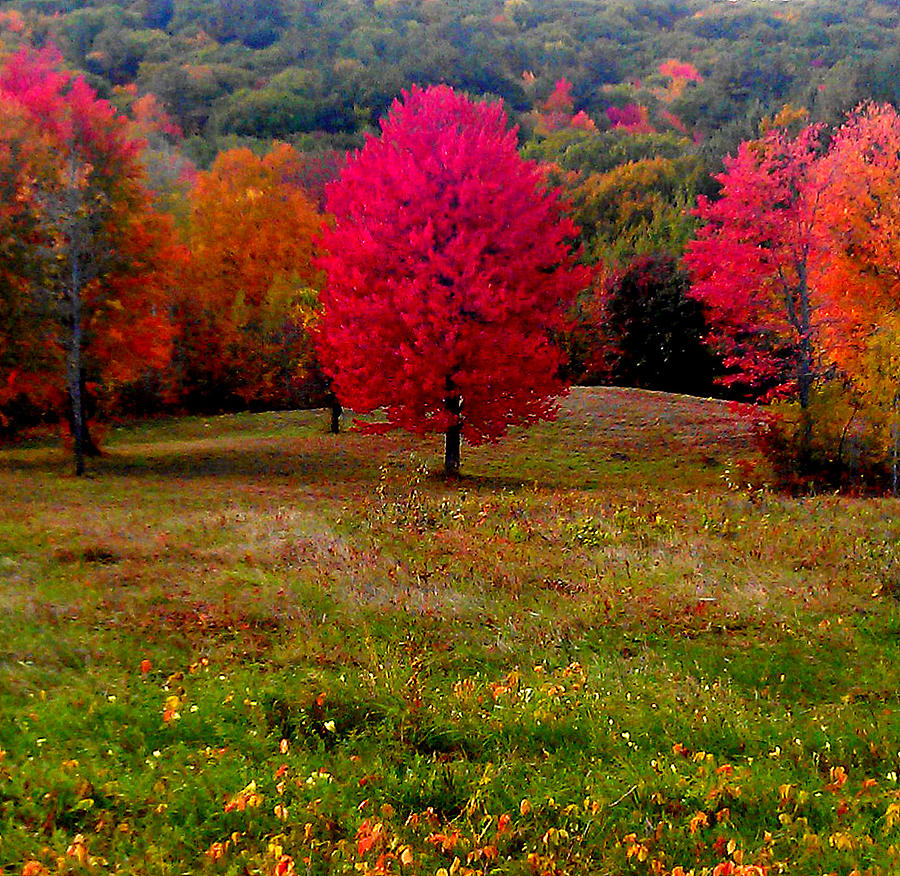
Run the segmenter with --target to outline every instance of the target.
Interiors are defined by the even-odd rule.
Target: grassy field
[[[900,871],[900,602],[900,505],[893,500],[782,497],[743,483],[754,454],[745,427],[721,403],[621,390],[579,389],[565,400],[560,418],[486,448],[463,448],[463,480],[449,484],[427,471],[439,465],[439,443],[402,436],[327,435],[322,411],[196,418],[112,430],[106,454],[81,481],[56,445],[22,445],[0,453],[0,872],[167,874],[624,874],[895,873]]]

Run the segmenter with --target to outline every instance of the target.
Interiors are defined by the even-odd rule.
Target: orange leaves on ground
[[[900,802],[894,801],[888,805],[885,815],[885,832],[890,831],[900,823]]]
[[[225,856],[228,846],[227,840],[226,842],[214,842],[204,854],[211,860],[216,861],[221,859]]]
[[[79,864],[83,865],[87,864],[89,860],[89,855],[83,834],[77,834],[66,850],[66,856],[70,858],[74,858]]]
[[[460,834],[457,829],[449,833],[439,832],[432,833],[426,838],[426,842],[430,843],[436,848],[446,852],[455,848],[460,838]]]
[[[713,876],[766,876],[767,872],[767,868],[756,865],[750,865],[738,864],[728,861],[716,865],[713,869]]]
[[[273,872],[273,876],[295,876],[296,871],[293,859],[290,856],[282,855],[275,865]]]
[[[361,859],[370,853],[375,853],[377,857],[373,863],[358,863],[357,868],[375,876],[396,872],[392,867],[393,862],[398,861],[404,867],[412,865],[415,859],[412,847],[404,844],[398,845],[397,839],[382,821],[366,818],[358,828],[356,836],[356,846],[357,856]],[[385,804],[381,810],[384,817],[390,819],[395,814],[392,806]]]
[[[829,783],[825,785],[825,790],[835,793],[841,789],[847,782],[848,776],[843,766],[835,766],[830,769],[829,774]]]
[[[633,858],[640,862],[646,861],[649,855],[649,848],[644,842],[638,841],[636,834],[632,833],[623,837],[622,843],[626,848],[626,857],[629,859]]]
[[[495,701],[507,694],[515,693],[518,688],[519,680],[519,675],[517,671],[512,671],[500,681],[488,684]]]
[[[689,822],[689,828],[691,835],[695,834],[701,829],[709,826],[709,820],[707,814],[701,810],[691,818]]]
[[[384,823],[376,821],[375,823],[366,818],[358,828],[356,837],[357,851],[358,856],[361,857],[368,853],[377,844],[384,839],[386,833]]]
[[[257,790],[256,781],[251,781],[248,785],[226,802],[224,809],[225,812],[235,811],[244,812],[246,809],[259,808],[264,801],[263,797]]]
[[[182,698],[176,694],[172,694],[166,698],[163,711],[163,721],[168,724],[179,719],[182,706]]]

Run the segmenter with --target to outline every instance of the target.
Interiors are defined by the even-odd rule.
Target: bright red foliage
[[[562,78],[555,83],[554,91],[548,97],[543,107],[546,112],[553,113],[571,113],[574,105],[574,100],[571,92],[573,84],[564,78]]]
[[[612,106],[607,107],[606,114],[613,128],[619,128],[634,134],[641,134],[654,133],[655,129],[649,121],[648,111],[646,107],[638,104],[630,103],[620,108]]]
[[[572,94],[572,83],[563,78],[556,82],[554,90],[541,107],[537,114],[538,121],[536,132],[545,136],[554,132],[570,128],[575,128],[587,131],[595,131],[596,127],[593,121],[587,113],[582,110],[573,115],[574,101]]]
[[[658,70],[661,75],[672,78],[674,80],[690,81],[699,83],[703,81],[703,77],[694,65],[688,62],[682,62],[676,59],[668,59],[660,64]]]
[[[722,186],[721,198],[714,202],[701,197],[696,213],[705,223],[687,249],[685,261],[693,276],[692,296],[704,304],[711,327],[709,338],[733,371],[728,381],[764,389],[771,395],[797,393],[804,407],[818,366],[819,332],[824,311],[816,286],[816,271],[824,245],[821,221],[821,190],[815,173],[820,151],[818,126],[810,126],[793,139],[781,129],[771,130],[762,140],[742,143],[736,156],[725,160],[726,171],[717,177]]]
[[[388,428],[402,428],[418,433],[460,431],[471,444],[495,440],[511,426],[550,417],[563,386],[557,375],[563,356],[552,339],[577,291],[587,284],[584,271],[574,266],[567,242],[577,229],[561,216],[556,194],[545,191],[540,167],[519,158],[515,136],[499,103],[474,103],[443,85],[424,90],[415,88],[395,102],[378,138],[370,137],[363,149],[352,156],[338,181],[328,189],[328,208],[336,220],[325,233],[327,287],[322,297],[321,358],[341,401],[360,413],[386,407]]]
[[[668,110],[661,110],[659,113],[659,117],[670,125],[674,129],[684,134],[688,133],[687,127],[680,117]]]

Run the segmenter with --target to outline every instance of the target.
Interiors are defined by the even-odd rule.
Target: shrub
[[[754,437],[758,448],[771,466],[774,485],[792,492],[804,492],[828,489],[840,489],[859,493],[882,492],[888,487],[890,460],[886,459],[879,433],[879,426],[860,404],[853,392],[839,381],[831,381],[813,392],[808,409],[804,412],[797,403],[778,403],[766,409],[755,409]],[[808,437],[804,440],[805,429]]]

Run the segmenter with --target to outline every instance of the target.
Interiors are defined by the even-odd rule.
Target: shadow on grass
[[[167,454],[156,449],[151,453],[144,454],[132,452],[112,451],[101,460],[95,469],[98,475],[170,477],[180,479],[235,477],[243,479],[272,478],[298,479],[306,482],[361,481],[370,480],[377,475],[377,469],[368,461],[342,448],[298,448],[294,450],[279,444],[265,445],[257,443],[245,448],[197,448],[187,447]]]
[[[317,483],[337,481],[369,481],[377,479],[378,470],[373,460],[352,448],[318,446],[313,448],[282,442],[252,441],[243,446],[218,446],[208,443],[204,446],[193,446],[189,441],[172,447],[158,444],[142,446],[121,446],[106,450],[102,456],[88,461],[87,477],[140,477],[181,479],[230,478],[248,479],[285,478]],[[0,457],[0,471],[36,474],[66,475],[72,472],[74,464],[70,455],[59,449],[47,449],[35,454],[8,454]]]
[[[439,471],[429,475],[428,479],[429,483],[450,488],[456,487],[461,490],[471,490],[489,492],[508,492],[517,493],[527,489],[555,489],[561,487],[560,483],[543,479],[534,479],[495,474],[488,474],[468,473],[464,471],[458,476],[449,478]]]
[[[384,463],[389,460],[392,477],[415,472],[416,459],[429,458],[432,448],[406,436],[372,438],[365,435],[346,433],[338,436],[325,435],[313,438],[210,438],[140,443],[124,443],[105,448],[101,456],[87,460],[86,479],[129,478],[171,479],[186,481],[206,479],[266,480],[282,479],[314,484],[337,483],[378,484]],[[525,470],[518,474],[490,471],[478,472],[479,462],[473,459],[471,472],[464,470],[460,476],[449,478],[437,467],[427,475],[427,483],[433,491],[518,492],[527,489],[559,489],[571,479],[554,477],[553,471],[538,471],[539,477],[530,477]],[[58,445],[45,445],[35,447],[16,447],[0,453],[0,472],[30,475],[75,476],[73,455]]]

